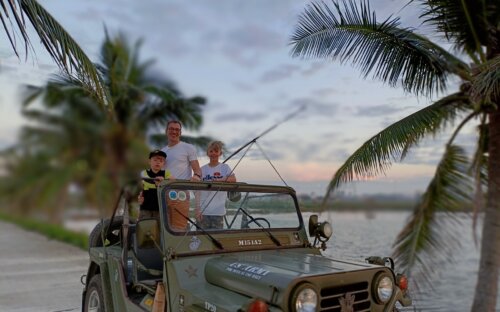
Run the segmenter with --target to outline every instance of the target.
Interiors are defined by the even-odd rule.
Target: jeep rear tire
[[[104,246],[104,242],[106,242],[106,245],[114,245],[120,241],[120,233],[121,227],[123,223],[123,216],[116,216],[110,225],[110,219],[106,219],[103,221],[98,223],[92,231],[89,236],[89,240],[88,244],[89,248],[94,247],[100,247]],[[102,235],[101,230],[104,226],[104,232]],[[104,241],[103,243],[102,236],[104,234]],[[108,226],[110,229],[108,234]]]
[[[105,312],[104,305],[104,300],[103,295],[101,278],[100,274],[96,274],[91,279],[87,288],[84,305],[84,312]]]

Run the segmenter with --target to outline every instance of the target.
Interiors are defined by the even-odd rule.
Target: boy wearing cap
[[[154,183],[144,180],[142,181],[143,189],[139,195],[140,210],[139,215],[139,219],[150,218],[159,218],[159,207],[157,195],[157,185],[165,179],[174,179],[171,175],[170,171],[163,169],[166,163],[166,153],[160,150],[155,150],[149,153],[149,158],[150,168],[141,172],[141,178],[154,179]]]

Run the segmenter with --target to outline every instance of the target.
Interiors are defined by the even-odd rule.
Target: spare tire
[[[89,248],[94,247],[101,247],[105,245],[113,245],[120,242],[120,235],[121,229],[123,222],[123,216],[115,216],[110,223],[111,219],[106,219],[98,223],[90,233],[89,238],[88,244]],[[104,241],[102,240],[104,236]]]

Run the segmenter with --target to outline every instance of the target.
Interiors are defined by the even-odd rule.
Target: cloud
[[[340,138],[342,135],[341,133],[337,132],[327,132],[322,134],[318,137],[322,140],[331,140]]]
[[[354,142],[359,142],[358,145],[359,147],[362,143],[362,141],[360,141],[360,138],[354,137],[343,137],[340,141],[341,144],[350,144]]]
[[[261,60],[259,56],[253,51],[247,51],[243,50],[239,47],[232,45],[225,45],[222,49],[222,54],[227,57],[227,59],[237,64],[246,68],[253,68],[259,65]]]
[[[229,2],[214,2],[196,1],[192,2],[176,1],[166,3],[159,0],[155,5],[136,5],[134,12],[138,15],[147,17],[140,20],[137,28],[143,33],[148,28],[148,41],[153,39],[155,48],[166,52],[171,56],[185,58],[189,56],[195,56],[200,59],[211,58],[221,55],[226,57],[226,60],[247,68],[259,65],[261,60],[270,51],[275,51],[286,47],[287,39],[287,33],[278,31],[272,24],[267,22],[268,17],[257,13],[264,11],[261,7],[239,3],[239,5]],[[161,32],[156,29],[160,24],[162,28]]]
[[[219,114],[216,118],[217,122],[242,122],[240,121],[246,122],[259,121],[267,117],[267,114],[263,113],[251,113],[240,111],[242,112],[234,112]]]
[[[304,65],[301,63],[296,63],[299,65],[293,64],[282,64],[270,69],[271,70],[266,71],[261,75],[260,80],[261,83],[272,83],[280,81],[291,78],[297,74],[299,74],[303,77],[311,76],[315,74],[324,67],[322,63],[314,63],[308,66],[304,70]]]
[[[248,83],[242,82],[233,82],[233,86],[238,90],[245,92],[251,92],[255,90],[255,86]]]
[[[17,60],[13,61],[3,62],[0,67],[0,80],[4,80],[3,84],[8,84],[12,85],[16,84],[25,85],[27,84],[40,85],[40,81],[46,80],[49,76],[57,71],[57,67],[44,64],[39,65],[34,63],[24,63]]]
[[[331,162],[338,162],[342,163],[350,156],[351,156],[352,152],[344,148],[342,148],[338,146],[332,146],[332,148],[328,151],[321,157],[320,161]]]
[[[282,48],[285,46],[286,42],[283,35],[278,33],[275,31],[265,27],[251,23],[243,24],[236,28],[228,32],[225,39],[227,39],[226,43],[240,47],[243,50],[255,50],[262,51],[277,50]]]
[[[300,67],[296,65],[287,64],[283,64],[263,73],[261,77],[260,82],[265,83],[275,82],[289,78],[301,69]]]
[[[270,139],[264,138],[258,141],[259,144],[269,158],[273,161],[287,160],[293,162],[308,162],[321,160],[321,161],[325,160],[328,162],[333,162],[332,158],[324,157],[325,142],[321,140],[313,138],[307,141],[299,139],[299,135],[293,135],[286,138],[276,139]],[[255,150],[259,151],[258,147],[255,147]]]
[[[370,117],[379,116],[384,116],[396,113],[401,112],[401,107],[397,107],[396,105],[376,105],[374,106],[361,106],[357,107],[356,111],[356,115],[361,116],[366,116]]]
[[[245,157],[253,161],[256,160],[266,160],[266,155],[272,163],[273,162],[288,159],[288,151],[291,145],[287,145],[281,140],[270,140],[261,139],[257,141],[257,144],[253,143],[245,148],[236,155],[234,157],[237,159],[241,158],[245,153]],[[232,153],[243,146],[248,143],[255,138],[255,134],[254,136],[249,136],[244,139],[239,139],[233,140],[227,143],[226,147],[230,153],[226,155],[228,158],[231,152]],[[263,155],[262,150],[264,153]]]
[[[318,73],[321,70],[325,68],[325,63],[315,62],[309,66],[309,68],[302,70],[301,73],[304,77],[308,77]]]
[[[291,100],[287,110],[290,110],[290,106],[293,107],[305,107],[305,112],[304,110],[303,116],[316,117],[322,117],[331,118],[337,113],[339,106],[336,102],[331,103],[322,101],[312,98],[297,98],[292,100]]]
[[[339,92],[337,90],[333,88],[319,88],[321,89],[314,90],[312,93],[316,95],[321,97],[325,97],[333,95]]]

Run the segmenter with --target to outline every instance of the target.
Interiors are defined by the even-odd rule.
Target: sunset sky
[[[299,192],[323,194],[328,181],[342,162],[366,140],[391,123],[431,103],[433,99],[415,97],[377,81],[363,80],[358,70],[349,64],[313,59],[305,60],[290,57],[290,37],[301,13],[309,1],[287,0],[272,1],[266,0],[247,1],[243,0],[151,0],[145,1],[125,0],[39,1],[70,33],[93,60],[97,61],[105,26],[111,35],[122,32],[133,42],[141,37],[144,41],[141,55],[143,60],[149,58],[156,60],[155,71],[160,75],[171,78],[186,96],[201,95],[208,99],[204,114],[204,124],[199,134],[212,136],[225,142],[231,152],[301,106],[307,107],[298,116],[275,129],[258,141],[260,145],[288,184],[297,188]],[[14,142],[22,120],[19,116],[20,106],[15,95],[20,84],[40,84],[57,69],[37,40],[32,36],[37,55],[31,54],[27,62],[14,55],[3,32],[0,35],[0,148],[5,148]],[[386,176],[369,181],[346,186],[346,191],[356,194],[375,193],[400,193],[411,195],[423,190],[433,173],[442,151],[443,139],[438,137],[420,145],[404,163],[393,166]],[[254,145],[250,157],[245,158],[234,172],[241,181],[278,183],[279,178]],[[415,28],[418,33],[429,34],[418,22],[418,7],[412,6],[404,7],[405,1],[372,1],[380,22],[391,14],[401,17],[402,25]],[[473,134],[472,130],[463,136],[462,141],[468,142],[467,136]],[[208,160],[200,155],[200,164]],[[457,84],[453,84],[448,92],[455,90]],[[234,167],[238,157],[229,163]]]

